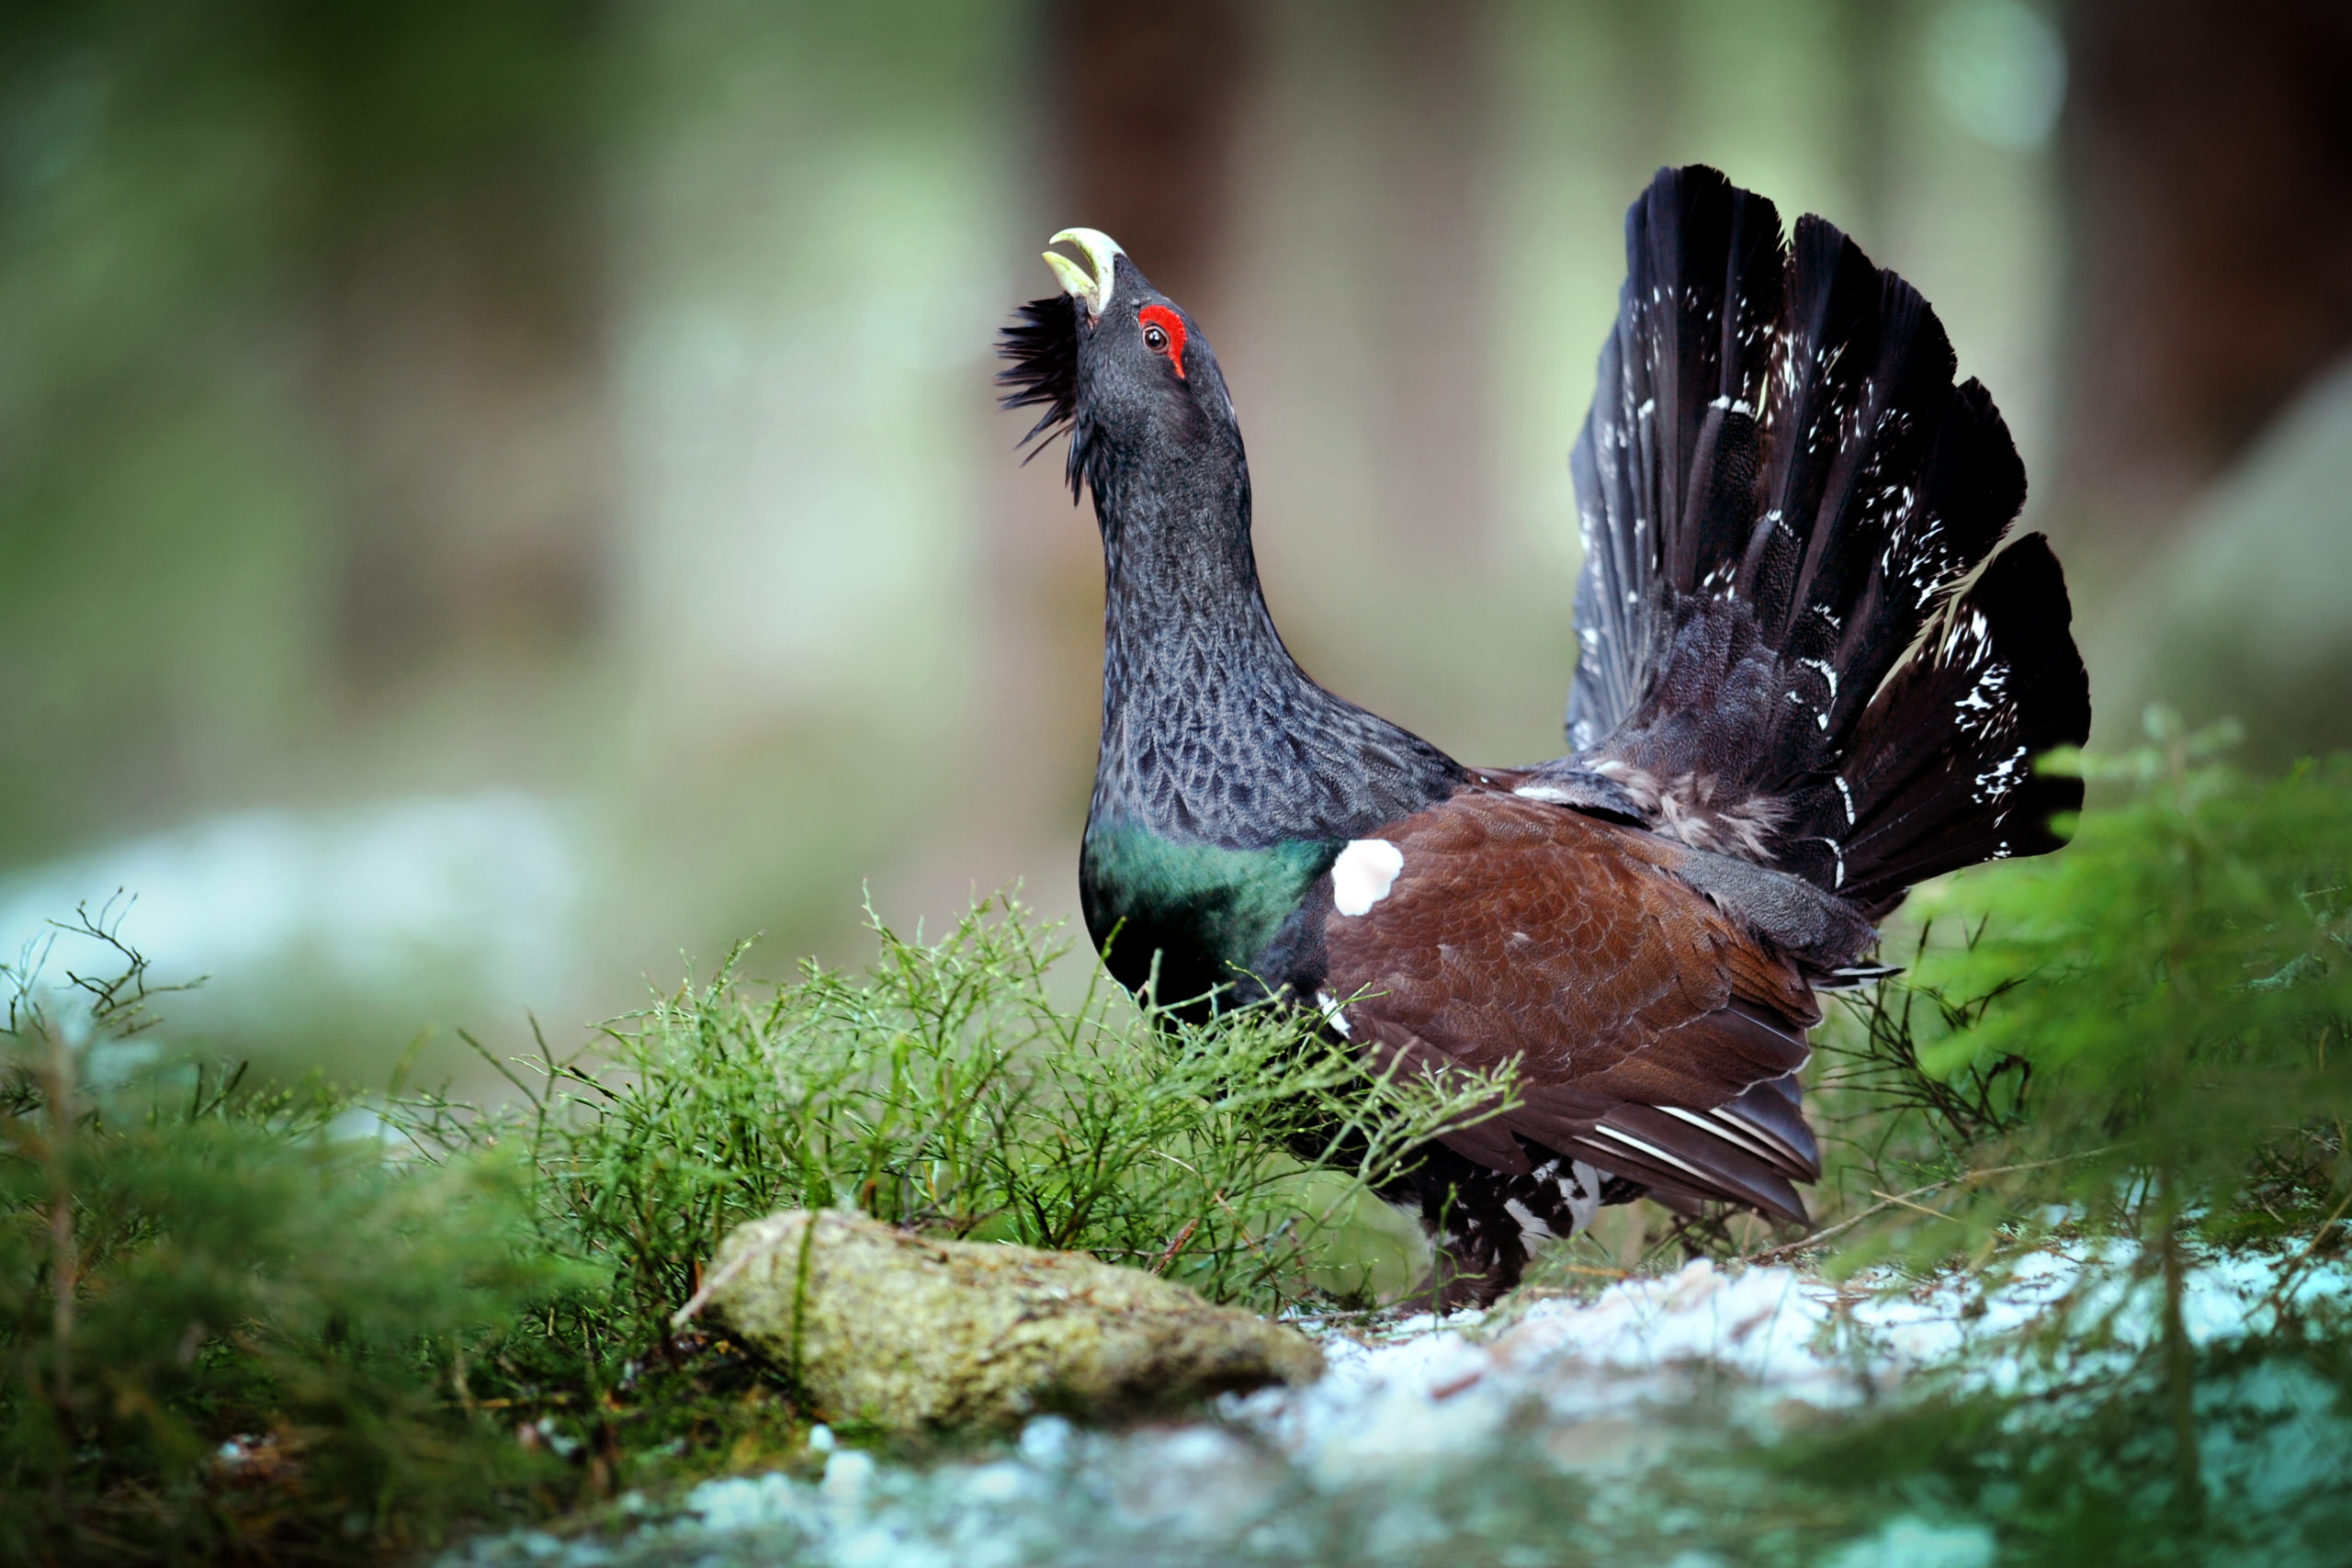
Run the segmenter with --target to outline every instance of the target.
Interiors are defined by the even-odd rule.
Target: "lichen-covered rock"
[[[865,1421],[897,1431],[1004,1427],[1043,1410],[1091,1416],[1138,1414],[1182,1404],[1216,1393],[1312,1381],[1322,1373],[1322,1354],[1297,1331],[1205,1301],[1187,1289],[1138,1270],[1107,1265],[1087,1256],[910,1235],[853,1213],[791,1211],[741,1226],[722,1242],[701,1294],[726,1325],[788,1376],[817,1412],[831,1421]]]

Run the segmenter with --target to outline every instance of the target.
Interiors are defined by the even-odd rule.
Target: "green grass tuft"
[[[763,988],[740,978],[741,950],[707,983],[684,987],[615,1025],[582,1056],[528,1063],[532,1147],[560,1228],[594,1256],[611,1260],[631,1310],[649,1326],[693,1292],[692,1269],[733,1225],[785,1207],[854,1207],[886,1222],[951,1236],[1077,1251],[1175,1278],[1213,1298],[1272,1310],[1296,1296],[1350,1194],[1395,1178],[1435,1129],[1509,1105],[1508,1077],[1376,1077],[1294,1010],[1261,1005],[1196,1025],[1134,1004],[1096,970],[1074,1005],[1057,1005],[1048,979],[1067,943],[1001,896],[975,907],[944,939],[926,945],[874,920],[880,957],[862,976],[808,964],[796,983]],[[1347,1177],[1340,1189],[1302,1179],[1308,1168]]]

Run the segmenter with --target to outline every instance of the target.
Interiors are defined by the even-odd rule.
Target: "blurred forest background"
[[[169,975],[214,976],[174,1021],[370,1081],[426,1026],[430,1065],[456,1067],[458,1025],[498,1043],[568,1035],[754,931],[770,974],[803,952],[857,957],[861,884],[904,927],[1017,877],[1047,911],[1069,911],[1096,724],[1101,570],[1092,521],[1060,491],[1058,456],[1022,469],[990,384],[994,329],[1050,282],[1035,253],[1065,223],[1104,228],[1204,324],[1228,372],[1252,451],[1261,559],[1277,618],[1317,676],[1476,761],[1526,761],[1558,750],[1577,546],[1566,464],[1622,271],[1621,212],[1658,164],[1696,160],[1842,227],[1924,289],[2012,423],[2073,585],[2104,737],[2129,738],[2147,697],[2247,721],[2257,762],[2352,741],[2352,9],[2335,0],[1556,0],[757,4],[750,0],[16,0],[0,27],[0,948],[9,954],[78,902],[136,894],[124,931]]]

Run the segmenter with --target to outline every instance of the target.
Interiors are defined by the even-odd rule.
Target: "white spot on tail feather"
[[[2019,746],[2009,755],[1994,763],[1988,770],[1975,776],[1975,799],[1980,803],[1986,803],[2008,793],[2020,784],[2029,772],[2027,747]]]
[[[1351,840],[1331,868],[1335,910],[1341,916],[1362,917],[1388,894],[1403,866],[1402,851],[1384,839]]]
[[[1719,1140],[1728,1143],[1744,1152],[1768,1158],[1772,1157],[1771,1151],[1759,1140],[1742,1136],[1743,1129],[1722,1120],[1670,1106],[1661,1106],[1657,1109]]]

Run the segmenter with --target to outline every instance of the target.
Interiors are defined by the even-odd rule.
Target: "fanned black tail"
[[[1927,300],[1825,221],[1807,215],[1784,248],[1774,206],[1703,167],[1662,171],[1627,216],[1628,275],[1616,329],[1602,351],[1596,400],[1572,459],[1587,554],[1577,605],[1580,658],[1567,717],[1578,763],[1616,782],[1664,831],[1801,874],[1876,917],[1922,878],[1975,862],[2056,848],[2051,816],[2080,806],[2080,781],[2035,774],[2033,755],[2087,737],[2089,701],[2060,567],[2041,536],[2026,536],[1985,564],[2025,498],[2025,473],[1989,393],[1974,379],[1955,388],[1951,344]]]

